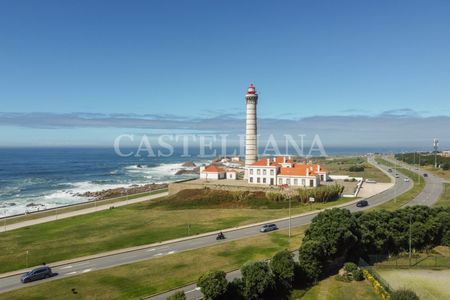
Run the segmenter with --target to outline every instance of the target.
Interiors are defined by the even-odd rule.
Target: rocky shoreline
[[[120,197],[129,195],[134,194],[149,192],[155,190],[166,188],[169,186],[165,183],[161,184],[151,183],[153,184],[139,185],[133,185],[128,188],[117,188],[105,190],[94,192],[89,192],[75,194],[75,196],[92,198],[96,201],[101,200]]]

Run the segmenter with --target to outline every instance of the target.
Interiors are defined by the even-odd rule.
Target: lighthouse
[[[246,144],[245,153],[245,166],[248,166],[256,162],[257,158],[257,121],[256,110],[258,98],[255,87],[251,83],[247,90],[246,99],[246,127],[245,146]]]

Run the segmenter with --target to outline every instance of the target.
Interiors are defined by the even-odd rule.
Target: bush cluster
[[[366,168],[362,165],[356,165],[349,167],[349,171],[352,172],[363,172],[365,169]]]
[[[344,189],[344,186],[337,184],[331,185],[325,185],[310,189],[299,189],[298,194],[296,198],[298,202],[304,203],[308,202],[310,197],[314,198],[316,202],[328,202],[336,200],[340,197]]]
[[[388,300],[390,299],[390,295],[384,288],[378,280],[370,274],[367,270],[363,270],[363,275],[371,284],[374,288],[376,292],[380,295],[383,300]]]
[[[296,264],[293,259],[293,254],[285,249],[275,254],[269,262],[263,261],[248,262],[241,267],[242,278],[231,282],[227,282],[224,271],[216,271],[205,274],[200,277],[197,284],[200,287],[205,299],[210,300],[233,299],[263,300],[266,299],[287,299],[294,281]]]
[[[407,289],[401,289],[391,293],[391,300],[419,300],[419,298],[414,291]]]

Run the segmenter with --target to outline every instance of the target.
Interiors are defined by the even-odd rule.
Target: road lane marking
[[[164,254],[162,253],[159,253],[154,255],[152,256],[160,256]]]
[[[81,272],[83,273],[90,272],[92,269],[86,269]]]
[[[71,264],[70,266],[61,267],[60,269],[68,269],[72,268]]]
[[[73,275],[77,273],[77,271],[75,271],[71,272],[64,275]]]
[[[147,252],[151,252],[156,250],[157,249],[154,248],[146,250]]]
[[[197,287],[193,289],[188,291],[185,291],[185,295],[186,294],[193,292],[201,290],[200,289],[200,287]]]
[[[167,254],[169,255],[175,253],[175,251],[169,251]]]

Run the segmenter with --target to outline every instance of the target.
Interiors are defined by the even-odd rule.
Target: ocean
[[[182,163],[193,160],[197,165],[206,163],[213,158],[199,158],[196,151],[190,151],[191,157],[183,157],[181,149],[176,151],[169,157],[138,157],[134,156],[124,157],[117,155],[112,148],[42,148],[0,149],[0,217],[24,213],[24,212],[51,208],[89,201],[87,197],[76,196],[80,193],[99,191],[112,188],[127,187],[134,184],[165,183],[190,178],[196,175],[174,175],[177,171],[183,168]],[[361,154],[377,151],[377,149],[346,149],[340,148],[338,149],[327,149],[328,155]],[[31,202],[38,206],[30,206]],[[386,151],[389,149],[380,149]]]

